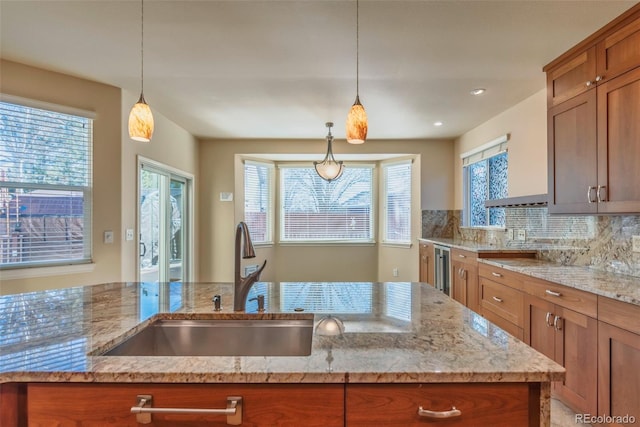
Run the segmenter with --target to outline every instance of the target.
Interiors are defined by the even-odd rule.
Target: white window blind
[[[412,183],[411,178],[412,172],[411,170],[412,164],[411,160],[406,161],[386,164],[382,166],[383,174],[384,196],[384,228],[385,232],[384,241],[387,243],[393,243],[406,244],[411,243],[411,191]]]
[[[245,160],[244,165],[244,198],[245,204],[244,219],[249,229],[253,243],[273,243],[273,192],[274,168],[272,164]]]
[[[385,310],[385,314],[389,317],[404,321],[411,321],[412,289],[411,283],[403,282],[389,282],[385,284],[385,302],[384,306]]]
[[[330,242],[334,243],[373,242],[373,209],[372,202],[373,166],[347,166],[339,179],[328,182],[319,177],[313,167],[295,167],[282,165],[280,176],[281,191],[280,206],[280,242]]]
[[[92,135],[92,119],[84,117],[4,102],[0,102],[0,268],[27,266],[65,264],[91,261]]]

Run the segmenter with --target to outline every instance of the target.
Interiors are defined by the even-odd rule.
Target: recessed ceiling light
[[[441,121],[437,121],[433,123],[433,125],[438,127],[443,125],[443,122]]]
[[[472,90],[471,89],[470,93],[475,96],[481,95],[485,93],[486,91],[486,89],[482,88],[476,88]]]

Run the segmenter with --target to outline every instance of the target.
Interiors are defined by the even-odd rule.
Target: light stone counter
[[[541,382],[544,390],[548,382],[563,378],[565,369],[428,285],[416,283],[257,283],[251,293],[266,294],[267,317],[302,309],[317,320],[328,312],[345,320],[346,334],[337,338],[314,336],[311,355],[304,357],[135,357],[91,355],[100,353],[160,316],[223,317],[232,315],[232,285],[207,283],[183,284],[114,283],[0,297],[0,382],[152,382],[199,383],[222,382],[261,383],[296,383],[313,382],[336,383],[497,382]],[[214,294],[222,295],[223,313],[213,313],[211,299]]]
[[[597,270],[588,267],[578,266],[567,266],[543,260],[519,258],[507,259],[495,258],[493,259],[478,259],[482,262],[536,278],[570,287],[631,304],[640,305],[640,278]]]

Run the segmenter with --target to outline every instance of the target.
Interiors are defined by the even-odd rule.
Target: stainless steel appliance
[[[450,296],[450,248],[445,246],[435,245],[434,244],[435,265],[434,279],[435,283],[435,288]]]

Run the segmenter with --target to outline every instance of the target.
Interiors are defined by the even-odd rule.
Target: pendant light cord
[[[144,90],[144,0],[141,0],[141,56],[141,94],[143,94]]]
[[[358,98],[359,96],[359,0],[356,0],[356,82],[357,88],[356,92]]]

